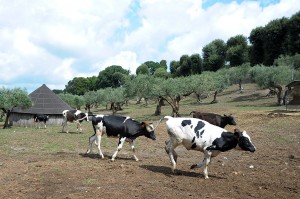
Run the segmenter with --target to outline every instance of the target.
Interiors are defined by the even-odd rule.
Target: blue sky
[[[202,48],[214,39],[222,39],[226,42],[228,38],[240,34],[248,37],[253,28],[266,25],[271,20],[283,17],[289,17],[300,10],[300,0],[223,0],[219,1],[213,0],[112,0],[41,0],[37,1],[31,0],[0,0],[0,87],[14,88],[18,87],[26,89],[29,93],[45,83],[50,89],[64,89],[66,84],[75,77],[88,77],[96,75],[102,70],[111,65],[120,65],[134,73],[138,66],[147,61],[158,61],[165,59],[168,64],[173,60],[179,60],[181,55],[186,54],[190,55],[196,53],[201,54]]]

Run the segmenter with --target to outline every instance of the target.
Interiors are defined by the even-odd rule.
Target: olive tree
[[[253,81],[258,84],[259,87],[264,88],[273,88],[277,90],[277,104],[279,105],[283,105],[283,91],[284,85],[285,85],[291,81],[291,72],[292,70],[290,66],[274,66],[268,67],[261,65],[257,65],[250,69],[250,74]]]
[[[3,129],[8,128],[8,119],[11,113],[12,109],[16,107],[23,108],[28,108],[32,106],[32,104],[31,100],[26,91],[19,88],[9,89],[3,88],[1,89],[0,87],[0,108],[6,115],[5,123]]]
[[[124,86],[125,88],[125,92],[126,96],[131,97],[136,97],[137,101],[137,104],[140,104],[142,98],[144,98],[147,106],[148,104],[148,98],[151,97],[151,93],[154,77],[149,75],[144,75],[140,74],[142,75],[138,75],[131,79],[127,80]]]
[[[251,68],[250,63],[246,63],[239,66],[229,68],[225,71],[227,74],[229,78],[230,84],[238,83],[239,87],[239,91],[241,92],[243,91],[243,87],[242,85],[243,81],[246,81],[249,77],[249,72]]]
[[[109,105],[109,109],[113,112],[111,113],[114,114],[118,111],[122,110],[122,108],[121,108],[125,101],[125,88],[122,87],[114,88],[109,87],[104,89],[99,89],[97,92],[97,102],[106,106],[106,108],[108,108],[107,105]]]
[[[95,91],[88,91],[90,92],[86,92],[83,96],[84,101],[85,103],[85,107],[89,113],[91,112],[91,108],[97,103],[97,95]]]
[[[83,96],[75,95],[67,93],[68,94],[59,94],[58,96],[65,102],[73,108],[76,109],[80,110],[82,106],[86,105],[85,104],[85,101]]]
[[[181,116],[180,115],[179,110],[179,103],[182,97],[182,96],[190,94],[192,92],[189,83],[188,78],[182,77],[178,78],[171,78],[167,79],[159,78],[155,78],[155,79],[152,91],[153,96],[156,96],[157,100],[157,104],[158,103],[156,108],[155,115],[160,115],[161,113],[161,107],[163,103],[163,101],[165,101],[169,104],[172,109],[172,116],[177,117]]]
[[[196,96],[198,102],[200,103],[202,99],[207,97],[210,95],[214,88],[212,83],[214,80],[213,76],[215,72],[206,71],[199,75],[194,75],[189,77],[189,78],[191,81],[192,82],[191,87]]]

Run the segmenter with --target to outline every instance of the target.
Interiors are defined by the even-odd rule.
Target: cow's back
[[[124,121],[126,120],[126,117],[114,115],[106,115],[104,116],[103,117],[103,125],[105,126],[106,130],[107,137],[108,136],[118,136],[120,133],[125,131],[125,125]]]
[[[198,150],[202,150],[203,148],[208,146],[211,145],[212,141],[221,136],[222,132],[226,132],[226,130],[217,126],[213,125],[208,122],[207,121],[196,118],[178,118],[168,117],[168,121],[166,123],[167,128],[169,134],[173,134],[170,136],[177,137],[175,138],[181,140],[183,145],[188,149]]]
[[[200,112],[196,112],[193,114],[193,118],[196,118],[207,121],[208,122],[211,124],[218,126],[220,125],[221,121],[221,116],[217,114],[212,113]]]

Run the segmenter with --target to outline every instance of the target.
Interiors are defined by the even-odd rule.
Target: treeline
[[[271,90],[276,90],[277,98],[277,104],[280,105],[284,104],[285,85],[291,81],[291,74],[295,79],[300,78],[300,70],[294,68],[287,64],[284,64],[283,58],[277,60],[281,65],[267,67],[269,66],[257,65],[252,67],[249,63],[244,64],[240,66],[220,69],[217,71],[205,71],[201,73],[184,77],[168,78],[155,77],[152,75],[146,75],[142,74],[134,76],[127,75],[123,75],[121,83],[123,85],[114,88],[110,87],[87,92],[83,95],[59,94],[60,97],[74,108],[80,109],[84,107],[90,112],[92,107],[97,107],[102,105],[111,110],[113,114],[122,109],[122,105],[126,104],[130,100],[136,100],[137,105],[143,99],[146,106],[149,99],[157,102],[156,109],[152,111],[154,115],[160,115],[162,105],[168,105],[171,109],[173,117],[180,116],[179,105],[182,98],[188,96],[194,97],[195,101],[201,103],[201,99],[213,96],[212,104],[218,102],[216,95],[233,84],[238,84],[240,92],[243,92],[243,83],[244,81],[257,83],[261,88],[274,88]],[[287,59],[288,64],[291,59]],[[298,60],[300,56],[297,54]]]
[[[136,70],[136,75],[147,75],[155,77],[164,78],[186,77],[192,75],[201,74],[206,71],[217,71],[224,68],[229,68],[242,65],[249,62],[251,67],[260,64],[267,66],[279,65],[274,61],[279,58],[286,60],[290,58],[294,68],[300,67],[300,60],[296,58],[300,51],[300,11],[289,18],[282,18],[273,20],[263,27],[258,27],[252,30],[248,39],[242,35],[237,35],[228,39],[226,42],[220,39],[215,40],[203,47],[202,54],[182,55],[179,60],[170,61],[169,72],[167,70],[167,63],[165,59],[159,62],[147,61],[139,66]],[[53,90],[57,93],[68,93],[76,95],[83,95],[89,91],[95,91],[106,88],[116,88],[124,85],[124,76],[132,76],[129,71],[122,68],[122,66],[113,65],[100,72],[98,76],[88,77],[76,77],[69,81],[64,90]]]

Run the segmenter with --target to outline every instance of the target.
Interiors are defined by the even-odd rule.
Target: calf
[[[38,123],[38,128],[40,128],[40,122],[43,122],[46,129],[47,127],[46,128],[46,123],[49,119],[49,116],[48,115],[40,114],[34,114],[33,119],[34,117],[34,122]]]
[[[86,153],[90,153],[92,150],[92,145],[94,141],[98,147],[98,152],[103,160],[104,156],[101,151],[100,147],[101,143],[101,137],[106,133],[108,137],[119,137],[119,141],[118,144],[117,149],[113,155],[111,160],[114,161],[117,155],[118,151],[120,151],[125,141],[128,141],[132,150],[134,159],[137,161],[139,160],[135,154],[134,141],[137,137],[142,136],[155,140],[156,138],[154,130],[153,124],[149,124],[145,122],[139,122],[134,120],[129,117],[126,117],[114,115],[97,115],[92,118],[92,122],[94,131],[94,135],[89,138],[89,147]]]
[[[89,121],[88,119],[88,115],[87,113],[83,113],[79,110],[65,110],[62,112],[63,116],[63,120],[62,127],[63,125],[62,132],[64,132],[64,128],[67,126],[67,122],[76,123],[77,125],[77,132],[79,129],[81,133],[82,132],[81,123],[84,120]],[[67,128],[67,133],[69,132]]]
[[[253,145],[249,136],[245,131],[242,132],[237,129],[235,129],[234,133],[227,132],[227,130],[211,124],[203,120],[198,119],[194,118],[174,118],[169,116],[165,116],[165,119],[169,119],[166,123],[167,131],[171,140],[166,141],[166,145],[165,149],[168,155],[173,166],[172,171],[175,172],[177,159],[177,155],[174,149],[178,146],[182,144],[187,150],[195,150],[202,151],[205,155],[204,159],[202,163],[195,164],[191,166],[191,169],[200,167],[204,165],[204,176],[206,180],[208,177],[207,167],[210,162],[211,158],[217,156],[220,152],[224,152],[233,149],[238,149],[246,151],[254,152],[256,149],[254,145]]]
[[[220,127],[223,128],[227,125],[236,125],[236,122],[234,118],[230,113],[230,115],[226,115],[222,116],[217,114],[211,113],[199,112],[193,111],[189,114],[193,114],[193,118],[196,118],[204,120],[212,124]]]

